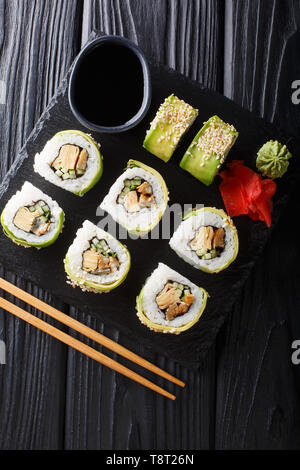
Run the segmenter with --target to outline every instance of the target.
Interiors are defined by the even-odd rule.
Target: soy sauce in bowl
[[[76,60],[71,76],[69,86],[69,102],[74,115],[85,127],[100,132],[122,132],[138,124],[146,113],[150,104],[151,92],[149,69],[145,58],[141,50],[133,43],[127,39],[116,36],[104,36],[93,41],[85,47]]]

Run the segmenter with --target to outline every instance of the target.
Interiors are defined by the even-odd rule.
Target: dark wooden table
[[[288,205],[261,258],[253,270],[231,314],[199,371],[192,372],[132,342],[117,331],[66,305],[61,304],[48,293],[2,269],[0,274],[45,300],[187,381],[190,386],[172,403],[113,373],[9,315],[0,312],[0,339],[5,340],[7,351],[6,365],[0,365],[0,449],[300,449],[300,368],[291,363],[291,342],[300,338],[299,238],[296,227],[299,193],[298,186],[290,198]],[[151,59],[168,65],[211,88],[219,91],[255,113],[278,123],[293,135],[299,132],[299,108],[291,102],[291,83],[300,78],[299,38],[300,0],[36,0],[0,0],[0,91],[6,85],[6,102],[0,105],[0,175],[4,176],[71,63],[93,29],[98,29],[106,33],[123,35],[137,42]]]

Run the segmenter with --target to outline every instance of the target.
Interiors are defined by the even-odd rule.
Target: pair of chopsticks
[[[19,288],[0,277],[0,288],[53,318],[65,325],[107,348],[152,372],[182,387],[186,385],[180,380],[129,350],[103,335],[90,328]],[[144,386],[170,399],[175,400],[175,396],[164,389],[112,359],[64,332],[33,315],[10,302],[0,296],[0,307],[8,312],[32,325],[78,351]]]

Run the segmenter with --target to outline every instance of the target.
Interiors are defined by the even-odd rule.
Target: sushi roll
[[[169,161],[184,134],[186,133],[198,115],[198,110],[194,108],[190,105],[172,94],[162,103],[153,121],[149,130],[146,135],[143,145],[149,152],[167,162]]]
[[[204,289],[197,286],[186,278],[162,263],[160,263],[147,280],[145,284],[137,298],[137,315],[141,322],[155,332],[178,334],[192,327],[198,321],[206,306],[208,294]]]
[[[34,171],[38,173],[48,181],[60,187],[77,195],[82,196],[94,186],[98,182],[101,177],[103,169],[102,157],[99,149],[99,145],[88,135],[83,132],[75,130],[60,131],[52,137],[46,144],[43,150],[35,155]]]
[[[235,259],[238,253],[239,244],[237,231],[230,217],[222,210],[210,207],[205,207],[197,210],[194,210],[187,214],[182,222],[173,235],[169,243],[172,249],[184,260],[196,268],[209,273],[217,273],[230,265]]]
[[[1,222],[5,235],[11,239],[15,243],[27,247],[43,248],[48,246],[55,242],[63,228],[64,218],[64,212],[55,201],[29,182],[25,182],[22,187],[7,203],[1,215]]]
[[[64,266],[68,277],[68,281],[73,287],[78,286],[84,291],[90,291],[96,293],[108,292],[120,285],[125,279],[130,268],[130,254],[126,247],[123,245],[111,235],[87,220],[86,220],[76,234],[76,237],[69,248],[64,261]]]
[[[203,183],[208,186],[212,183],[221,166],[224,162],[230,150],[234,144],[239,134],[233,125],[226,123],[219,117],[215,115],[210,118],[203,126],[194,138],[184,155],[179,166],[188,172]]]
[[[100,207],[111,215],[115,221],[125,227],[128,232],[141,236],[152,230],[159,222],[167,206],[168,200],[168,190],[164,180],[160,174],[152,168],[136,160],[129,160],[125,171],[115,182],[101,204]]]

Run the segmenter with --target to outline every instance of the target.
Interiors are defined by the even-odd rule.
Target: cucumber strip
[[[101,240],[101,242],[100,242],[102,246],[106,251],[107,249],[108,251],[109,247],[105,240]]]

